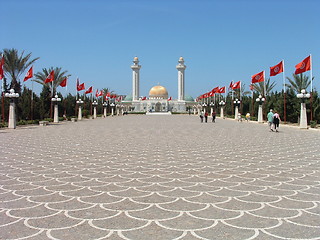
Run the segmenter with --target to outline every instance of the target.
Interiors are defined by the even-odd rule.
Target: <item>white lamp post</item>
[[[262,106],[265,100],[264,96],[263,98],[262,95],[259,95],[259,96],[256,100],[257,103],[259,103],[258,116],[258,123],[263,123],[263,111]]]
[[[225,103],[223,100],[219,102],[220,108],[220,117],[223,118],[224,118],[224,109]]]
[[[15,93],[14,90],[15,89],[10,89],[9,93],[5,93],[5,97],[6,97],[10,98],[9,115],[8,124],[8,128],[13,129],[17,128],[16,127],[16,122],[15,107],[15,103],[14,99],[19,97],[19,93]]]
[[[75,102],[78,104],[79,107],[78,110],[78,120],[82,120],[82,108],[81,104],[85,103],[80,99]]]
[[[306,105],[305,100],[309,98],[310,98],[310,93],[306,93],[306,90],[302,88],[301,93],[297,94],[297,98],[299,98],[301,99],[301,103],[300,120],[300,129],[307,129],[307,118]]]
[[[211,113],[210,113],[212,117],[213,109],[215,104],[212,102],[210,104],[211,109]]]
[[[61,102],[61,98],[59,98],[57,94],[50,100],[54,103],[54,123],[58,123],[59,121],[58,105],[58,102]]]
[[[113,103],[110,104],[111,108],[111,116],[114,116],[114,110],[115,104]]]
[[[208,104],[204,103],[202,105],[204,112],[205,113],[206,113],[206,109],[207,105]]]
[[[97,109],[96,108],[98,104],[96,100],[93,102],[92,101],[93,109],[93,113],[94,111],[93,115],[93,119],[96,119],[97,117]]]
[[[238,118],[239,108],[241,102],[239,101],[241,100],[235,99],[235,101],[233,102],[235,106],[235,120],[239,119]]]
[[[103,105],[104,112],[103,113],[104,118],[107,117],[107,109],[108,103],[106,102],[104,102]]]

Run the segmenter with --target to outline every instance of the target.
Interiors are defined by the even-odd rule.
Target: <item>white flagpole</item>
[[[240,83],[240,90],[239,94],[240,98],[240,102],[242,100],[241,91],[241,81]]]
[[[313,91],[313,86],[312,71],[312,57],[310,53],[310,71],[311,85],[311,94]]]
[[[266,89],[266,82],[265,75],[265,71],[263,71],[264,85],[264,92],[265,98],[267,96]]]
[[[286,91],[285,77],[285,69],[284,64],[284,60],[282,60],[283,72],[283,84],[284,94]]]

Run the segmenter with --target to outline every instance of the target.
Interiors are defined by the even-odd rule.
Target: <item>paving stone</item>
[[[1,129],[0,158],[0,239],[28,239],[32,240],[53,239],[138,239],[180,239],[184,240],[239,239],[320,239],[320,130],[302,130],[282,124],[280,133],[270,133],[266,124],[242,123],[232,120],[218,118],[215,124],[201,124],[197,116],[181,115],[161,116],[129,115],[122,117],[111,117],[80,121],[76,123],[64,122],[46,127],[19,127],[15,130]]]

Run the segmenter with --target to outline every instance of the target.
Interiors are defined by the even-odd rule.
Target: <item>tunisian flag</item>
[[[0,79],[3,79],[4,75],[3,67],[4,65],[4,56],[2,56],[0,63]]]
[[[31,78],[33,77],[33,65],[28,71],[25,76],[24,81],[26,81]]]
[[[226,87],[225,86],[218,89],[220,90],[216,91],[219,93],[225,93]]]
[[[299,63],[295,66],[296,70],[295,69],[295,74],[298,74],[311,70],[311,56],[306,57],[303,61]]]
[[[62,81],[61,81],[59,85],[62,87],[66,87],[67,83],[67,77],[64,77],[66,78]]]
[[[96,97],[102,96],[103,95],[103,91],[101,89],[100,92],[97,90],[96,91],[96,95],[95,93]]]
[[[270,67],[270,76],[276,76],[278,74],[283,72],[283,61],[282,61],[276,65],[272,67]]]
[[[52,70],[45,80],[44,84],[45,83],[49,83],[54,81],[54,70]]]
[[[264,80],[264,71],[263,71],[261,72],[260,72],[252,76],[252,83],[263,82]]]
[[[241,83],[241,81],[237,81],[239,82],[234,83],[231,88],[234,90],[235,89],[240,89]]]
[[[84,83],[80,84],[79,83],[79,79],[77,79],[77,84],[76,88],[77,86],[77,91],[80,91],[85,90],[85,86]]]
[[[93,91],[93,87],[92,86],[88,88],[85,92],[85,94],[92,93]]]

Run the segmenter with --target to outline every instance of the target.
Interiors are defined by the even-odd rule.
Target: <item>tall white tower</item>
[[[134,63],[131,67],[131,68],[133,71],[132,82],[133,80],[133,86],[132,91],[133,89],[132,95],[133,101],[135,101],[139,100],[139,81],[140,77],[139,73],[141,66],[142,65],[138,65],[139,61],[138,57],[134,57],[133,63]]]
[[[179,63],[176,67],[178,71],[178,101],[184,101],[185,95],[185,86],[184,82],[185,82],[184,72],[186,68],[186,65],[184,65],[184,61],[183,57],[180,57],[178,61]]]

